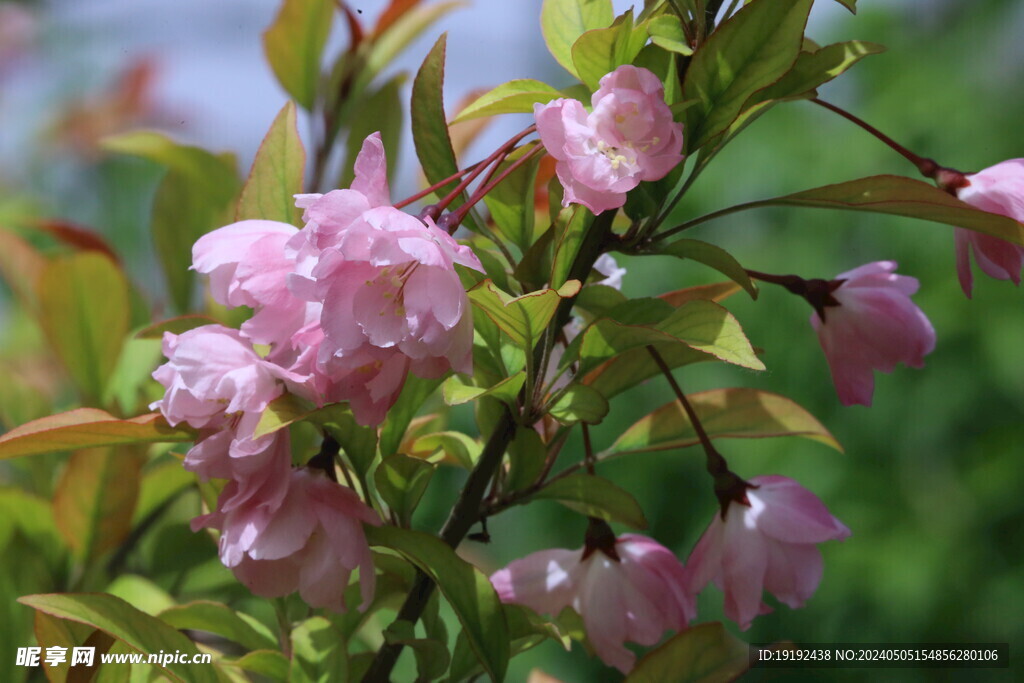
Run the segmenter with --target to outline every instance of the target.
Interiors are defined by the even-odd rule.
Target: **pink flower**
[[[840,401],[845,405],[859,404],[871,405],[874,386],[873,369],[891,373],[899,362],[915,368],[923,367],[923,358],[935,348],[935,332],[927,317],[909,298],[920,287],[916,278],[894,274],[897,264],[891,260],[866,264],[836,277],[844,282],[830,294],[836,303],[824,307],[824,321],[815,312],[809,320],[817,333],[829,364]]]
[[[256,420],[252,420],[248,426],[235,427],[228,425],[218,431],[204,431],[191,449],[186,454],[183,464],[186,470],[194,472],[204,481],[214,478],[230,480],[231,493],[222,497],[219,506],[222,511],[229,511],[251,500],[260,501],[263,505],[279,506],[286,493],[292,463],[288,431],[284,430],[254,440],[251,436]]]
[[[169,360],[153,373],[153,377],[166,388],[165,397],[149,405],[151,409],[159,409],[172,426],[184,422],[196,428],[219,428],[223,417],[237,413],[258,414],[274,399],[285,393],[285,381],[298,384],[306,379],[260,358],[238,331],[218,325],[205,325],[178,335],[164,333],[163,353]]]
[[[599,88],[591,97],[592,111],[588,114],[580,101],[571,99],[558,99],[546,104],[536,104],[534,110],[538,132],[545,149],[557,160],[556,173],[564,189],[563,207],[573,203],[582,204],[595,213],[620,207],[625,203],[626,193],[643,181],[657,180],[668,174],[682,159],[682,124],[674,122],[672,113],[665,101],[662,83],[655,75],[646,69],[625,65],[602,77]]]
[[[984,211],[1003,215],[1024,223],[1024,159],[1014,159],[999,163],[975,174],[966,175],[968,185],[957,190],[957,198]],[[958,276],[964,293],[971,298],[973,283],[969,254],[973,247],[974,258],[981,270],[990,277],[1001,280],[1011,280],[1019,286],[1021,269],[1024,264],[1024,247],[975,231],[957,228],[955,232]]]
[[[799,608],[811,597],[819,585],[823,571],[821,554],[815,544],[830,540],[842,540],[850,535],[850,530],[830,514],[820,499],[791,479],[776,475],[754,477],[749,483],[755,486],[745,492],[750,505],[733,502],[723,515],[716,515],[692,552],[685,569],[687,588],[694,596],[712,581],[725,593],[725,614],[746,631],[756,616],[772,611],[762,600],[762,592],[767,590],[790,608]]]
[[[692,595],[684,590],[684,569],[675,555],[652,539],[638,535],[626,534],[615,540],[614,549],[617,559],[598,549],[585,555],[584,550],[555,549],[534,553],[511,563],[491,576],[491,581],[503,602],[524,605],[539,613],[556,615],[569,605],[583,618],[588,638],[601,660],[627,674],[635,664],[635,655],[622,645],[626,640],[648,646],[656,644],[666,630],[682,630],[695,613]]]
[[[299,231],[291,225],[268,220],[245,220],[220,228],[201,237],[193,247],[193,269],[210,276],[211,294],[215,301],[227,307],[249,306],[255,310],[254,315],[241,326],[242,334],[254,343],[274,346],[272,358],[284,365],[290,365],[299,353],[296,335],[316,325],[320,314],[319,304],[297,299],[288,288],[288,278],[293,272],[307,272],[314,266],[309,257],[302,258],[286,245]]]
[[[222,530],[219,546],[221,560],[254,594],[266,597],[279,597],[298,591],[305,602],[313,607],[324,607],[337,611],[346,611],[344,594],[354,570],[359,568],[362,603],[358,609],[366,609],[372,600],[375,586],[374,567],[362,524],[380,525],[379,518],[352,490],[330,481],[323,472],[302,468],[291,471],[285,496],[281,499],[265,500],[253,497],[228,509],[224,502],[236,500],[238,483],[234,481],[228,483],[221,495],[217,511],[192,520],[192,529],[213,528]]]
[[[391,207],[383,206],[368,210],[336,235],[331,246],[324,248],[312,273],[312,296],[323,304],[321,323],[325,337],[320,358],[322,364],[345,370],[364,365],[363,356],[369,347],[398,350],[410,360],[413,373],[434,378],[452,368],[464,372],[472,372],[472,325],[467,294],[454,268],[455,263],[481,271],[482,267],[470,249],[459,244],[429,219],[425,222]],[[330,201],[331,192],[318,201]]]

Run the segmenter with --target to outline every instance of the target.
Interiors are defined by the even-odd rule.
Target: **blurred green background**
[[[757,374],[718,364],[699,364],[677,374],[687,392],[726,386],[751,386],[784,394],[807,408],[845,445],[845,455],[799,439],[720,442],[721,449],[740,476],[778,473],[795,478],[820,497],[854,533],[846,542],[824,544],[825,573],[820,589],[802,611],[780,606],[740,636],[749,641],[933,643],[1009,642],[1015,667],[1024,666],[1024,448],[1024,291],[978,274],[973,301],[963,297],[955,276],[952,233],[947,226],[878,215],[806,210],[765,209],[733,215],[697,228],[691,236],[724,245],[749,269],[827,278],[872,260],[892,259],[922,284],[915,299],[936,327],[938,343],[922,371],[899,367],[893,375],[877,375],[873,408],[840,406],[802,300],[767,285],[756,303],[738,294],[727,301],[754,345],[763,348],[768,372]],[[809,35],[821,44],[853,38],[883,43],[890,52],[866,59],[821,96],[853,111],[918,153],[967,172],[1024,154],[1021,31],[1024,19],[1020,2],[1000,1],[889,3],[862,0],[860,13],[820,25]],[[908,163],[859,128],[807,102],[781,105],[753,125],[711,165],[678,210],[680,220],[736,203],[878,173],[914,174]],[[155,298],[161,295],[146,227],[152,193],[161,171],[149,164],[123,159],[52,163],[54,150],[48,148],[23,162],[34,170],[11,172],[15,160],[6,158],[0,177],[0,223],[15,224],[34,212],[76,220],[100,229],[124,257],[130,271]],[[651,522],[649,534],[685,558],[714,512],[714,501],[699,448],[628,457],[601,465],[599,471],[636,495]],[[186,498],[130,570],[187,599],[219,594],[262,612],[216,561],[214,545],[188,532],[184,523],[198,508],[198,498]],[[509,511],[490,522],[491,545],[465,544],[464,553],[488,572],[539,548],[580,546],[586,521],[552,502]],[[5,562],[0,574],[0,620],[8,643],[28,644],[28,612],[5,597],[48,588],[22,538],[0,534]],[[522,681],[535,666],[569,683],[622,679],[576,648],[567,654],[550,642],[513,661],[509,681]],[[749,680],[1013,680],[1013,671],[874,670],[753,672]],[[712,272],[673,261],[624,259],[627,295],[650,295],[717,279]],[[606,421],[593,431],[596,448],[603,448],[634,421],[672,398],[663,381],[653,380],[617,398]],[[39,346],[39,336],[4,291],[0,312],[0,371],[9,373]],[[442,522],[459,476],[440,476],[416,522],[432,530]],[[39,409],[4,382],[0,389],[4,429],[21,423]],[[21,485],[46,479],[52,459],[37,465],[13,462],[0,471],[0,481]],[[700,598],[699,621],[721,619],[721,594],[712,586]],[[191,560],[203,560],[205,569],[184,579],[180,570]],[[454,425],[471,423],[465,413],[453,416]],[[578,440],[566,452],[579,454]]]

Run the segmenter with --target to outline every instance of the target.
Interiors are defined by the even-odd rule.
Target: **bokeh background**
[[[791,396],[828,426],[846,449],[845,455],[799,439],[723,442],[720,446],[739,475],[777,473],[795,478],[819,495],[854,534],[845,542],[824,544],[825,580],[805,609],[779,607],[740,636],[749,641],[933,643],[1009,642],[1018,668],[1024,635],[1024,291],[979,276],[973,300],[965,299],[955,279],[952,232],[946,226],[880,215],[762,208],[697,227],[692,236],[717,242],[751,269],[826,278],[872,260],[892,259],[922,283],[915,299],[935,325],[939,341],[925,368],[878,375],[873,408],[840,406],[802,300],[767,285],[756,303],[738,295],[727,301],[769,367],[762,375],[708,363],[678,373],[686,391],[747,385]],[[137,127],[156,127],[192,144],[236,152],[243,172],[285,97],[262,59],[259,36],[277,11],[275,0],[92,0],[0,4],[0,228],[23,226],[33,216],[58,217],[91,227],[115,245],[132,277],[159,309],[164,293],[147,227],[150,202],[163,170],[143,161],[104,155],[95,144],[103,135]],[[968,172],[1023,154],[1024,4],[1010,0],[861,0],[858,17],[820,0],[808,34],[820,43],[859,38],[884,44],[890,51],[868,59],[821,92],[921,154]],[[679,208],[679,217],[692,217],[732,204],[873,174],[914,172],[906,162],[857,127],[806,102],[776,106],[715,160]],[[544,48],[536,25],[540,2],[473,1],[411,46],[396,68],[414,70],[441,29],[449,31],[447,98],[453,104],[471,90],[522,77],[568,83]],[[600,472],[636,495],[652,524],[649,533],[684,558],[713,514],[714,501],[699,448],[629,457],[601,465]],[[158,540],[124,568],[182,600],[224,595],[240,608],[262,611],[217,563],[213,543],[187,532],[187,518],[198,511],[198,497],[185,497],[157,529]],[[6,429],[53,409],[65,409],[67,396],[52,392],[40,334],[0,284],[0,427]],[[488,572],[535,549],[580,546],[585,520],[552,503],[539,503],[492,519],[490,546],[467,543],[464,552]],[[0,635],[8,644],[29,645],[30,611],[13,603],[14,595],[54,589],[27,539],[11,531],[0,517]],[[1013,671],[812,670],[751,673],[750,680],[968,680],[1013,680]],[[551,642],[513,661],[509,681],[520,681],[535,666],[569,683],[620,680],[577,648],[566,654]],[[648,295],[714,280],[714,273],[673,261],[622,259],[627,295]],[[664,382],[652,380],[620,397],[593,436],[601,449],[637,419],[672,399]],[[0,464],[0,484],[47,490],[60,459]],[[442,521],[460,478],[450,472],[436,479],[416,524],[434,530]],[[472,162],[524,124],[514,116],[488,129],[465,156]],[[411,144],[403,149],[394,197],[414,192],[418,182]],[[721,594],[712,587],[700,599],[700,621],[721,619]],[[370,21],[384,2],[352,0]],[[25,676],[3,660],[0,679]],[[472,428],[470,415],[456,412],[452,425]],[[203,568],[186,576],[181,569],[194,560]]]

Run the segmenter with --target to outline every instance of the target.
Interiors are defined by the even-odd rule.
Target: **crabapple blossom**
[[[867,264],[841,274],[833,281],[842,283],[830,292],[832,301],[811,315],[810,322],[817,333],[830,368],[840,401],[845,405],[859,404],[871,405],[874,386],[873,371],[892,372],[899,362],[915,368],[923,367],[924,357],[935,348],[935,332],[927,317],[909,298],[920,287],[916,278],[894,274],[897,264],[891,261],[880,261]]]
[[[375,579],[372,558],[361,524],[380,525],[380,519],[352,490],[333,482],[320,470],[301,468],[286,474],[286,493],[279,499],[250,498],[229,508],[225,503],[236,501],[238,482],[230,481],[221,494],[216,512],[192,520],[192,529],[213,528],[221,530],[219,552],[221,560],[254,594],[265,597],[279,597],[298,591],[305,602],[313,607],[324,607],[337,611],[346,611],[344,594],[354,569],[359,569],[362,601],[359,610],[368,607],[374,595]]]
[[[241,326],[241,333],[255,344],[273,345],[272,359],[284,365],[290,365],[300,353],[298,335],[316,325],[320,312],[319,304],[296,299],[288,287],[288,276],[295,272],[308,272],[314,263],[307,253],[301,259],[296,252],[287,248],[288,241],[299,231],[291,225],[270,220],[244,220],[215,230],[201,237],[193,247],[193,269],[209,276],[211,294],[215,301],[227,307],[249,306],[255,310],[254,315]]]
[[[682,630],[695,615],[693,596],[686,592],[683,566],[673,553],[648,537],[626,534],[614,540],[611,555],[600,547],[574,550],[554,549],[537,552],[515,561],[491,575],[491,580],[502,602],[524,605],[539,613],[556,615],[569,605],[583,618],[588,638],[598,656],[607,664],[627,674],[635,664],[635,655],[624,646],[625,640],[648,646],[656,644],[666,630]]]
[[[248,340],[244,339],[239,331],[218,325],[205,325],[177,335],[168,332],[163,335],[163,352],[168,361],[155,370],[152,376],[166,388],[165,397],[149,405],[151,409],[159,409],[171,426],[184,422],[196,428],[219,427],[223,417],[239,413],[250,415],[261,413],[270,402],[284,393],[286,382],[297,385],[307,380],[259,357]]]
[[[322,250],[311,274],[312,286],[296,283],[294,290],[323,303],[321,322],[325,337],[319,360],[331,376],[334,370],[350,370],[364,365],[362,357],[369,348],[396,349],[409,359],[412,372],[425,377],[436,377],[451,369],[470,373],[472,366],[472,325],[467,294],[454,268],[456,264],[482,271],[482,267],[470,248],[460,245],[428,218],[423,221],[387,205],[367,210],[328,243],[320,242]],[[334,203],[330,192],[308,208],[311,213],[319,203]],[[316,233],[325,223],[318,223]]]
[[[958,198],[979,209],[1006,216],[1024,223],[1024,159],[1011,159],[964,177],[968,184],[956,190]],[[973,251],[975,261],[985,274],[995,279],[1010,280],[1019,285],[1021,269],[1024,264],[1024,248],[993,236],[958,227],[955,231],[955,238],[958,276],[962,289],[969,298],[972,294],[973,282],[969,253]]]
[[[687,590],[694,596],[713,581],[725,594],[724,613],[746,631],[756,616],[772,611],[761,600],[765,589],[790,608],[799,608],[814,594],[820,582],[823,570],[821,554],[816,544],[829,540],[842,540],[850,535],[849,529],[831,515],[819,498],[792,479],[776,475],[751,478],[746,494],[748,504],[732,501],[721,515],[717,514],[692,551],[685,568]]]
[[[682,159],[682,124],[674,122],[672,113],[665,101],[662,82],[649,70],[624,64],[601,79],[599,88],[591,97],[592,111],[588,114],[581,102],[573,99],[557,99],[545,104],[535,104],[534,111],[538,133],[547,152],[557,160],[556,173],[564,189],[563,207],[573,203],[582,204],[595,213],[624,206],[627,191],[634,189],[640,182],[657,180],[668,174]]]

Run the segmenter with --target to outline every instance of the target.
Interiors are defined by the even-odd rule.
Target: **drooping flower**
[[[599,548],[574,550],[556,549],[537,552],[515,561],[491,576],[491,580],[502,602],[524,605],[539,613],[556,615],[569,605],[583,618],[588,638],[598,656],[607,664],[627,674],[635,664],[635,655],[623,645],[627,640],[647,646],[657,644],[666,630],[682,630],[695,613],[692,595],[686,592],[683,566],[673,553],[648,537],[626,534],[614,540],[612,555]]]
[[[823,573],[821,553],[816,544],[829,540],[842,540],[850,535],[849,529],[831,515],[819,498],[792,479],[776,475],[751,478],[746,495],[749,505],[733,501],[723,514],[716,515],[688,558],[685,570],[687,589],[694,596],[711,581],[725,593],[724,612],[745,631],[754,618],[772,610],[761,600],[765,589],[790,608],[801,608],[817,589]]]
[[[842,283],[830,293],[834,303],[823,306],[824,320],[818,312],[812,314],[810,321],[816,331],[830,367],[840,401],[845,405],[859,404],[871,405],[874,386],[873,371],[892,372],[900,362],[915,368],[923,367],[924,357],[935,347],[935,332],[927,317],[909,298],[920,287],[916,278],[894,274],[897,264],[891,260],[866,264],[836,277]]]
[[[665,101],[662,83],[651,71],[624,64],[601,79],[599,88],[591,97],[592,110],[589,115],[580,101],[572,99],[557,99],[545,104],[536,104],[534,111],[538,132],[545,149],[557,160],[556,173],[564,189],[563,207],[573,203],[582,204],[595,213],[620,207],[625,203],[626,193],[643,181],[657,180],[668,174],[682,159],[682,124],[674,122],[672,113]]]
[[[223,503],[237,498],[237,482],[230,481],[221,494],[217,511],[192,520],[192,529],[213,528],[221,530],[219,550],[221,560],[254,594],[266,597],[280,597],[297,591],[309,606],[344,611],[351,606],[345,604],[344,595],[353,571],[358,569],[362,601],[359,610],[368,607],[374,595],[375,579],[372,557],[361,524],[380,525],[379,518],[352,490],[331,481],[319,470],[300,468],[290,472],[285,496],[279,500],[251,498],[228,509]]]
[[[956,190],[958,198],[965,202],[985,211],[1010,217],[1024,223],[1024,159],[1013,159],[1005,161],[966,177],[967,185]],[[969,253],[973,251],[975,261],[985,274],[998,280],[1011,280],[1019,286],[1021,269],[1024,264],[1024,248],[999,238],[974,231],[958,228],[955,232],[958,277],[964,293],[970,298],[972,294],[973,282]]]

